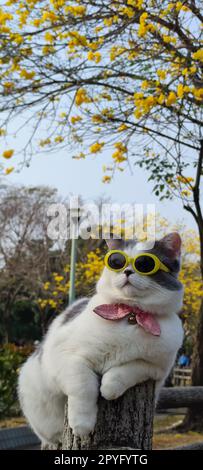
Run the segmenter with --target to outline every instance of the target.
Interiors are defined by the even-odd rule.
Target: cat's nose
[[[131,275],[132,273],[133,275],[133,271],[130,269],[125,269],[124,271],[124,275],[125,273],[127,277]]]

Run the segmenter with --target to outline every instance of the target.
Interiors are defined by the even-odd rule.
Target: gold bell
[[[128,317],[128,322],[131,324],[136,324],[137,323],[136,316],[133,312],[131,312]]]

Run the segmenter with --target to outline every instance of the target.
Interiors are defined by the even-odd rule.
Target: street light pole
[[[69,296],[69,305],[70,305],[74,302],[75,298],[75,271],[77,255],[77,240],[76,238],[72,238],[71,245],[71,251],[70,270],[70,277]]]
[[[78,206],[78,201],[77,197],[73,197],[71,201],[70,212],[70,223],[71,231],[70,229],[71,237],[71,251],[70,268],[70,272],[69,299],[69,305],[70,305],[74,302],[75,298],[75,274],[76,270],[77,252],[78,230],[78,225],[80,218],[80,212],[81,212]]]

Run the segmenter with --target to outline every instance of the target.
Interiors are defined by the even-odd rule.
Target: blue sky
[[[86,200],[95,200],[99,197],[103,196],[111,198],[113,202],[129,203],[156,204],[156,211],[173,223],[179,221],[184,221],[189,228],[196,228],[192,216],[183,210],[181,203],[177,200],[160,202],[152,193],[152,184],[147,181],[147,173],[136,167],[133,170],[133,174],[130,174],[128,168],[125,172],[116,174],[111,184],[106,184],[102,183],[102,165],[107,164],[110,159],[107,155],[98,155],[94,157],[87,157],[86,160],[73,160],[69,154],[64,151],[60,151],[55,153],[38,154],[33,157],[29,168],[24,168],[18,173],[13,173],[7,177],[7,181],[11,184],[36,185],[46,185],[56,187],[59,193],[64,197],[68,196],[70,193],[79,194]]]

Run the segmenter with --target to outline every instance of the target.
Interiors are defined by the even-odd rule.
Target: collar
[[[145,311],[136,306],[132,307],[126,304],[119,303],[121,304],[103,304],[98,306],[93,309],[94,312],[105,319],[114,321],[124,319],[122,318],[128,317],[128,322],[131,324],[137,324],[143,328],[147,333],[150,333],[155,336],[160,336],[161,332],[160,326],[154,315],[151,312]]]

